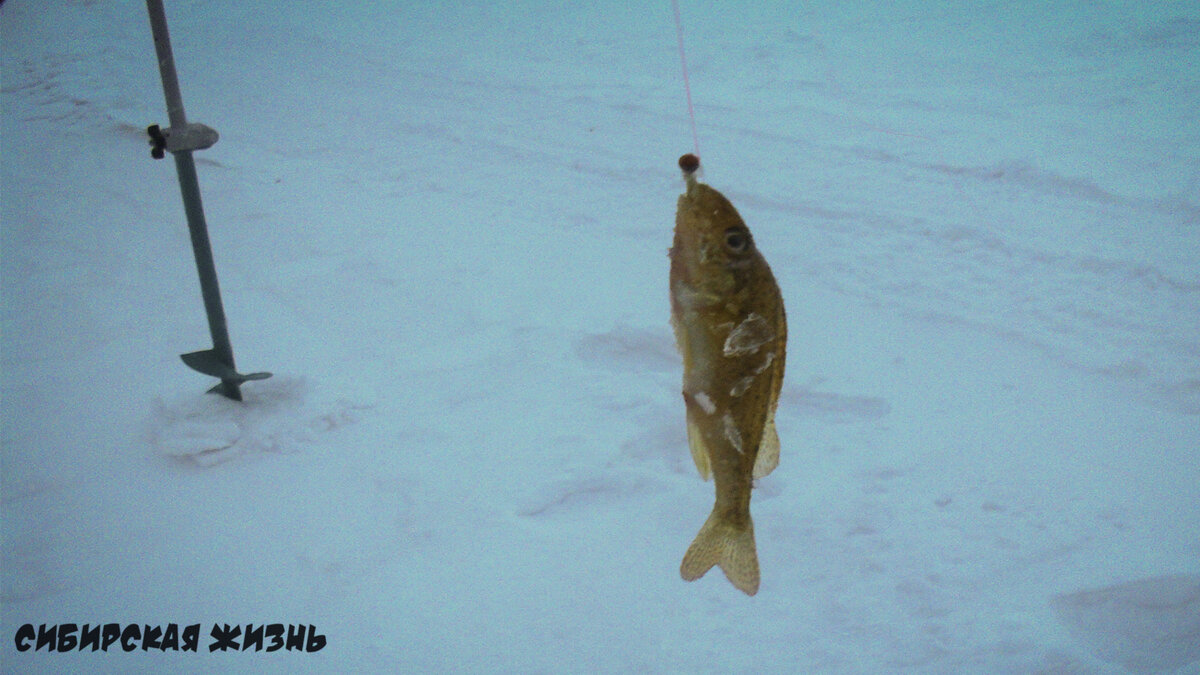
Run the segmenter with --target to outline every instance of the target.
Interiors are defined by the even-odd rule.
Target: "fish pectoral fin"
[[[759,479],[769,474],[778,466],[780,458],[780,444],[774,421],[774,415],[770,414],[764,426],[759,448],[752,473],[753,479]]]
[[[694,462],[702,479],[706,481],[711,478],[711,468],[709,452],[702,432],[695,418],[696,414],[689,407],[686,417],[689,448]]]
[[[686,581],[692,581],[699,578],[715,565],[720,567],[729,581],[737,588],[748,595],[755,595],[759,587],[760,575],[752,523],[748,517],[744,527],[739,527],[725,520],[713,511],[686,552],[680,567],[681,577]]]

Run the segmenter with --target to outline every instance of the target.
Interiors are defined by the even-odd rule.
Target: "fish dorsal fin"
[[[759,479],[769,474],[778,466],[780,458],[780,444],[774,421],[774,415],[772,412],[768,417],[763,429],[762,436],[752,473],[753,479]]]
[[[708,449],[704,441],[703,435],[699,426],[695,420],[695,413],[689,408],[687,415],[687,432],[690,451],[694,462],[702,478],[706,481],[711,478],[711,468]]]

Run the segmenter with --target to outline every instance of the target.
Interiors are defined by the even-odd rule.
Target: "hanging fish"
[[[773,419],[784,374],[786,335],[786,320],[781,294],[768,264],[756,248],[750,232],[731,203],[720,192],[696,180],[699,158],[689,153],[678,160],[686,182],[686,191],[678,200],[670,269],[672,324],[684,364],[683,387],[690,452],[703,479],[715,478],[716,501],[712,512],[684,556],[680,570],[683,580],[696,580],[717,564],[735,587],[752,596],[758,591],[760,576],[749,506],[753,480],[769,474],[779,462],[779,442]]]

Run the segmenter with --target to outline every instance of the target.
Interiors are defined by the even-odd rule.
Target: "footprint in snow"
[[[607,473],[560,480],[544,486],[528,498],[524,506],[517,511],[519,515],[527,517],[543,517],[575,512],[606,510],[627,502],[629,498],[637,495],[654,493],[658,488],[648,479],[623,473]]]
[[[1182,574],[1141,579],[1117,585],[1054,596],[1050,605],[1072,635],[1088,644],[1100,659],[1120,664],[1136,672],[1172,670],[1200,661],[1200,575]]]
[[[613,370],[638,373],[653,372],[681,372],[682,365],[668,328],[655,331],[619,325],[607,332],[587,335],[577,340],[575,346],[576,355],[584,362],[602,366]]]
[[[780,396],[779,409],[810,417],[820,418],[830,422],[843,424],[875,420],[885,417],[891,412],[891,404],[885,399],[876,397],[851,395],[819,391],[805,386],[785,385]]]

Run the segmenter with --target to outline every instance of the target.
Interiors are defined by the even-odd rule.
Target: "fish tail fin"
[[[748,516],[744,526],[733,524],[714,509],[685,554],[680,569],[681,576],[686,582],[698,579],[714,566],[720,566],[725,575],[734,586],[748,595],[754,595],[759,588],[760,576],[752,523]]]

